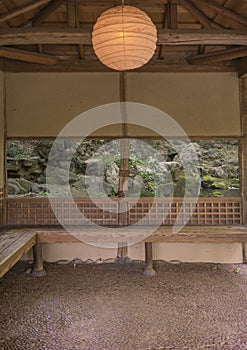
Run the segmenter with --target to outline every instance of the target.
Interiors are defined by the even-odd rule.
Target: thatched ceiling
[[[107,70],[97,59],[92,49],[90,35],[93,25],[100,14],[108,8],[119,5],[122,1],[106,0],[1,0],[0,5],[0,45],[0,56],[3,62],[3,69],[11,71],[55,71],[102,71]],[[152,19],[159,31],[159,38],[156,52],[154,58],[140,70],[151,71],[240,71],[245,72],[246,68],[247,46],[247,0],[126,0],[124,4],[136,6],[146,12]]]

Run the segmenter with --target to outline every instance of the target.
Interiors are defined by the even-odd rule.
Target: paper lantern
[[[151,19],[149,17],[144,11],[132,6],[117,6],[103,12],[97,20],[93,28],[92,39],[93,47],[96,55],[103,64],[115,70],[121,71],[134,69],[142,66],[150,60],[154,54],[156,48],[157,36],[157,30]]]

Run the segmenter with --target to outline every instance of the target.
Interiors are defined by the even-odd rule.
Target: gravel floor
[[[209,350],[222,349],[234,350],[247,348],[247,265],[181,264],[156,263],[157,273],[156,277],[149,278],[141,276],[142,266],[137,264],[121,265],[112,264],[96,265],[65,265],[47,264],[48,276],[40,278],[34,278],[22,272],[26,265],[21,262],[2,279],[0,286],[0,305],[1,309],[0,322],[0,349],[41,350],[142,350],[183,349],[194,350],[205,349]]]

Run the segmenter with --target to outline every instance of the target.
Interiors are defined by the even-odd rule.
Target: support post
[[[153,267],[153,247],[151,242],[145,242],[145,266],[144,270],[143,275],[150,277],[155,276],[156,273]]]
[[[118,196],[121,198],[125,198],[128,194],[128,189],[129,167],[129,141],[127,137],[127,120],[126,111],[124,103],[126,100],[126,76],[125,72],[121,72],[119,78],[119,94],[120,102],[122,102],[121,108],[121,112],[122,134],[123,138],[120,142],[120,164],[119,173]],[[128,207],[126,202],[121,202],[120,200],[119,204],[118,223],[121,226],[128,226]],[[128,249],[127,242],[119,242],[118,246],[117,257],[123,261],[128,262]]]
[[[41,277],[46,275],[46,272],[43,265],[42,250],[42,244],[40,243],[36,243],[33,247],[33,255],[34,265],[33,269],[32,274],[34,277]]]
[[[239,78],[240,86],[239,84],[240,98],[240,110],[241,124],[242,138],[240,148],[240,173],[241,187],[242,209],[242,224],[247,226],[247,78]],[[242,244],[243,260],[244,264],[247,260],[247,244],[243,242]]]
[[[243,259],[243,263],[246,264],[247,262],[247,248],[246,250],[247,246],[245,245],[247,245],[244,241],[242,244],[242,249]]]

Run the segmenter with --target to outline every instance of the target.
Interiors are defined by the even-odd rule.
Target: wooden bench
[[[36,244],[37,238],[37,234],[35,231],[28,229],[23,229],[19,230],[14,229],[2,232],[0,236],[0,277],[2,277],[14,264],[20,260],[22,256],[32,248]]]
[[[61,228],[57,227],[27,228],[18,228],[6,230],[0,235],[0,278],[29,250],[33,247],[34,263],[33,276],[42,276],[46,273],[43,267],[42,252],[42,243],[49,243],[88,242],[92,241],[100,243],[107,242],[112,242],[119,243],[124,241],[126,237],[122,233],[106,234],[103,229],[96,229],[90,226],[84,226],[80,228],[80,233],[74,231],[72,227],[68,232]],[[186,226],[178,233],[172,233],[172,227],[166,226],[162,226],[157,229],[149,236],[149,232],[153,230],[152,226],[129,226],[123,230],[128,233],[128,241],[131,242],[141,241],[145,243],[145,265],[144,274],[151,276],[155,274],[153,267],[152,243],[156,242],[197,243],[242,243],[243,249],[243,260],[246,261],[245,243],[247,243],[247,226]]]

